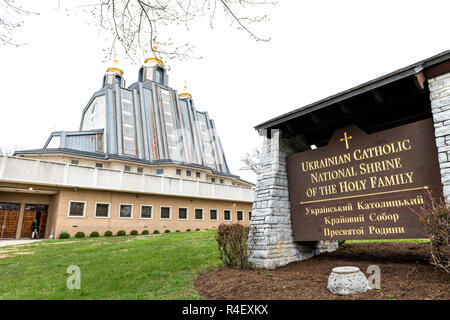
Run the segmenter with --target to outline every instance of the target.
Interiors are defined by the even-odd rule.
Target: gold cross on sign
[[[346,149],[349,149],[348,140],[352,139],[352,136],[347,137],[347,132],[344,132],[344,138],[341,138],[340,141],[343,142],[345,141],[346,147]]]

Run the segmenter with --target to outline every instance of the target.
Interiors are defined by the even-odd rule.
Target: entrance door
[[[38,231],[38,238],[44,238],[45,234],[45,230],[48,212],[48,205],[26,204],[24,210],[23,222],[22,225],[21,238],[32,238],[32,225],[35,219],[38,221],[39,228]]]
[[[0,238],[15,238],[19,216],[20,204],[6,203],[0,203]]]

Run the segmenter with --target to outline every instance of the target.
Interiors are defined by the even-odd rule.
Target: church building
[[[191,94],[185,92],[179,93],[168,86],[167,70],[162,61],[156,58],[148,58],[139,70],[138,81],[126,88],[123,76],[124,72],[116,66],[107,69],[101,89],[94,93],[83,110],[78,131],[60,131],[52,132],[42,149],[16,151],[13,156],[0,156],[0,238],[31,238],[31,225],[36,218],[39,224],[39,238],[58,238],[63,231],[73,236],[80,231],[88,235],[95,230],[103,235],[105,231],[125,230],[128,235],[133,230],[154,232],[177,231],[216,228],[219,224],[237,222],[249,224],[252,208],[254,185],[231,174],[214,122],[206,112],[197,111]]]

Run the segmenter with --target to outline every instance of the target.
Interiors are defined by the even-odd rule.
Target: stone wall
[[[450,197],[450,72],[428,80],[428,84],[430,92],[431,105],[435,130],[436,143],[438,148],[438,156],[440,167],[441,179],[443,186],[443,191],[444,195]]]
[[[306,146],[300,138],[287,140],[283,139],[279,130],[271,130],[271,139],[267,138],[267,134],[263,134],[263,144],[261,155],[261,166],[257,181],[253,206],[249,244],[249,261],[256,267],[272,269],[296,261],[304,260],[322,252],[336,250],[337,242],[322,242],[303,243],[295,242],[292,237],[291,216],[286,165],[286,157],[290,154],[305,150]]]

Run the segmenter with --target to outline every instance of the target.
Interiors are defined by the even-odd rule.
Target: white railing
[[[20,157],[14,157],[0,156],[0,181],[71,187],[143,193],[216,199],[222,199],[234,201],[244,201],[253,202],[254,188],[218,184],[202,181],[187,180],[174,177],[165,177],[157,175],[133,173],[107,169],[87,167]]]

